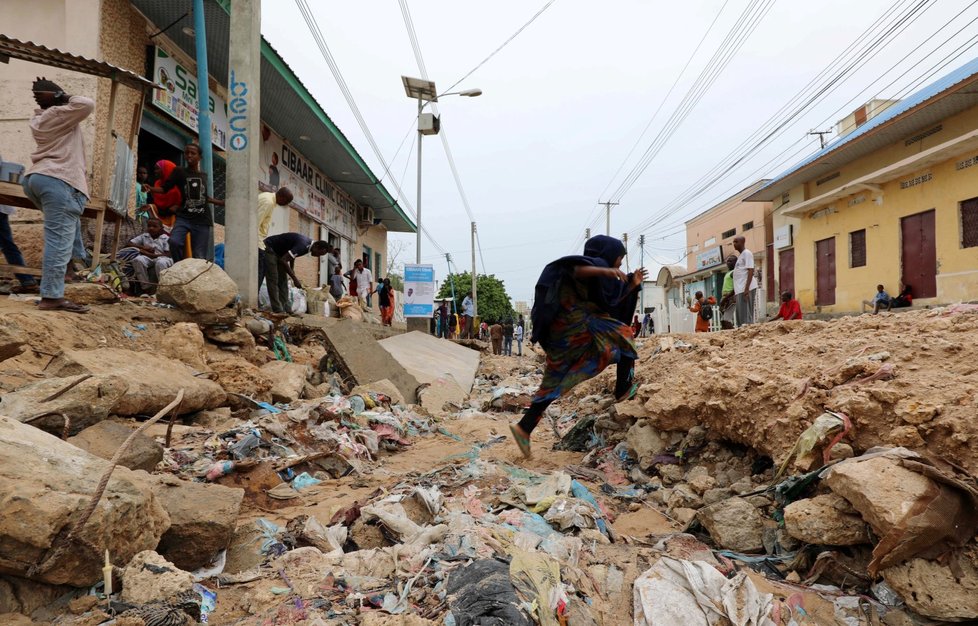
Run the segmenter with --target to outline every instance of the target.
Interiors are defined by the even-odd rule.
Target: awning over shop
[[[261,47],[261,120],[299,150],[313,164],[358,202],[373,209],[376,217],[388,230],[396,232],[415,232],[416,226],[363,160],[360,155],[278,53],[262,38]],[[193,24],[189,1],[157,0],[131,0],[132,4],[150,20],[159,27],[170,26],[165,34],[191,58],[195,57],[194,37],[181,30]],[[230,21],[228,0],[208,0],[204,3],[207,28],[208,65],[211,75],[224,84],[228,73],[228,50]]]

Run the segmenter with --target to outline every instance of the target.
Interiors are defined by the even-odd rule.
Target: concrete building
[[[263,39],[261,43],[261,175],[254,185],[267,192],[286,185],[293,191],[295,202],[275,214],[270,234],[293,231],[329,241],[340,248],[344,267],[361,258],[376,276],[387,267],[387,232],[415,232],[415,225],[279,54]],[[151,0],[0,0],[3,35],[104,61],[140,74],[168,88],[154,91],[140,119],[134,120],[139,94],[120,89],[115,106],[116,133],[127,137],[134,122],[139,124],[137,163],[151,167],[162,158],[181,164],[183,146],[197,135],[197,81],[193,19],[188,10],[192,3]],[[14,60],[0,66],[0,131],[3,159],[27,164],[33,145],[27,123],[35,107],[30,89],[35,76],[44,75],[62,85],[67,91],[96,98],[97,111],[85,124],[90,171],[99,172],[106,156],[94,140],[107,126],[110,81]],[[224,198],[226,148],[230,133],[227,111],[229,0],[204,0],[210,81],[215,197]],[[296,264],[297,273],[307,286],[325,284],[325,262],[304,256]],[[92,195],[105,197],[98,178],[92,176]],[[223,210],[216,210],[217,222],[223,224]]]
[[[738,236],[745,236],[745,247],[754,254],[756,269],[759,279],[760,288],[770,296],[774,288],[768,288],[770,257],[769,249],[773,237],[772,232],[771,203],[766,201],[750,201],[746,199],[768,183],[762,179],[696,216],[686,222],[686,272],[679,279],[683,290],[681,297],[687,302],[696,291],[702,291],[706,297],[712,296],[720,300],[724,274],[727,270],[724,260],[729,254],[735,254],[732,241]],[[763,293],[759,302],[764,301]]]
[[[911,286],[915,305],[935,305],[978,299],[978,150],[978,58],[897,103],[891,104],[809,158],[787,170],[747,199],[754,201],[774,201],[775,265],[778,289],[794,291],[804,310],[832,314],[861,311],[860,302],[872,298],[879,283],[895,296],[902,282]]]

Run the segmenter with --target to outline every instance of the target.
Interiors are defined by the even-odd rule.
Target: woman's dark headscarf
[[[603,266],[612,267],[618,259],[626,254],[626,249],[622,241],[616,238],[605,235],[597,235],[587,240],[584,247],[584,252],[583,256],[595,260],[599,259],[605,262]],[[602,264],[595,262],[592,264],[601,266]]]

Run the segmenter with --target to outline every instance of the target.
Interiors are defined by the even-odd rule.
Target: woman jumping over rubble
[[[521,420],[509,428],[522,454],[528,458],[530,454],[530,435],[539,422],[548,406],[576,385],[599,374],[611,363],[618,363],[615,397],[620,400],[633,396],[635,391],[633,364],[637,356],[632,330],[628,323],[636,307],[639,290],[646,276],[646,269],[640,268],[628,276],[620,269],[626,250],[622,242],[612,237],[599,235],[586,241],[583,256],[571,256],[558,259],[545,267],[536,286],[534,306],[531,315],[533,330],[531,342],[540,344],[547,353],[546,368],[541,385]]]

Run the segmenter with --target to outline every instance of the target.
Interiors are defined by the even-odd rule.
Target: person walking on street
[[[304,235],[290,232],[271,236],[265,238],[266,277],[270,304],[273,313],[287,313],[290,302],[288,282],[289,277],[296,288],[301,289],[302,285],[294,271],[294,259],[307,254],[317,257],[326,254],[328,244],[324,241],[315,241]]]
[[[493,355],[502,355],[503,327],[497,322],[493,322],[489,329],[492,348]]]
[[[733,272],[734,291],[736,298],[736,306],[738,325],[742,326],[754,323],[756,289],[758,285],[755,274],[754,258],[752,252],[745,247],[745,237],[739,236],[733,240],[734,249],[739,253]]]
[[[382,326],[392,326],[392,322],[394,313],[394,294],[389,277],[384,279],[379,283],[376,291],[378,296],[378,304],[380,309]]]
[[[81,230],[80,219],[89,196],[86,173],[86,150],[81,124],[94,110],[95,102],[85,96],[68,96],[61,87],[49,80],[38,78],[32,85],[33,95],[37,105],[29,124],[37,148],[31,155],[32,165],[26,170],[22,185],[26,195],[34,205],[40,208],[44,217],[44,239],[39,309],[85,313],[90,309],[64,298],[65,277],[75,244]]]
[[[344,275],[350,279],[351,289],[351,295],[355,295],[362,309],[366,310],[367,306],[367,296],[373,291],[373,279],[372,274],[369,269],[365,268],[362,260],[359,259],[354,262],[354,268]]]
[[[514,328],[511,319],[507,318],[502,326],[503,332],[503,354],[507,356],[512,356],[512,348],[514,333]]]
[[[471,291],[466,294],[466,295],[462,303],[463,317],[462,326],[459,330],[459,336],[471,339],[472,337],[472,330],[473,320],[475,316],[475,306]]]
[[[517,356],[522,357],[522,344],[524,336],[524,322],[522,316],[521,316],[514,329],[514,338],[516,343],[517,349]]]
[[[712,306],[705,300],[702,291],[696,291],[694,303],[689,307],[689,311],[696,314],[695,325],[695,332],[710,332],[710,322],[713,316]]]
[[[264,240],[268,235],[274,213],[275,207],[288,207],[293,200],[293,193],[286,187],[281,187],[277,191],[259,193],[257,202],[258,208],[258,244],[259,248],[258,279],[258,287],[260,288],[265,276],[264,252],[265,248]],[[334,273],[331,266],[327,273],[327,277],[331,278]]]
[[[596,376],[612,363],[618,364],[614,398],[620,401],[634,396],[636,388],[633,366],[638,353],[628,323],[637,305],[638,292],[646,277],[644,267],[627,276],[620,268],[626,252],[625,244],[612,237],[600,235],[586,241],[583,255],[564,257],[546,265],[537,283],[535,303],[532,313],[533,333],[531,340],[540,343],[548,355],[542,383],[521,420],[510,426],[511,434],[524,457],[531,456],[530,437],[549,405],[580,383]]]

